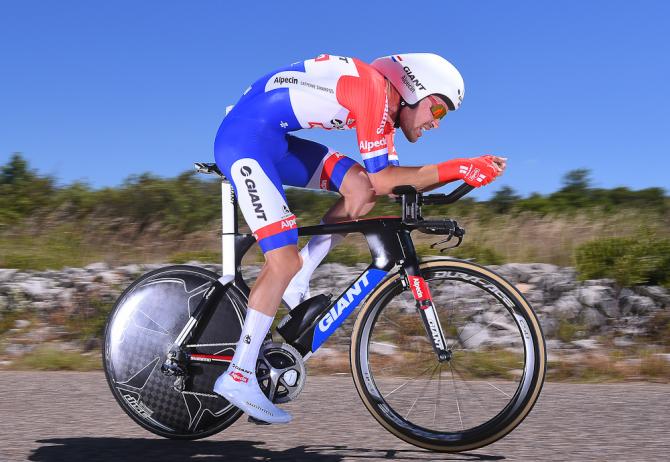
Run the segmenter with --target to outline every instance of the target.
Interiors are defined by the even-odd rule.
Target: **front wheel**
[[[514,429],[529,413],[538,397],[544,380],[546,365],[545,343],[537,317],[518,289],[494,272],[469,262],[457,260],[436,260],[420,264],[421,274],[427,282],[447,341],[448,360],[439,362],[425,331],[411,292],[399,274],[392,276],[372,293],[359,315],[352,334],[351,355],[352,372],[358,393],[373,417],[392,433],[410,444],[435,451],[454,452],[479,448],[500,439]]]

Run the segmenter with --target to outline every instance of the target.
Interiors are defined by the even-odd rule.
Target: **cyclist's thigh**
[[[215,155],[217,164],[233,185],[237,196],[240,209],[264,253],[288,245],[297,245],[298,240],[296,218],[291,212],[288,207],[280,176],[273,161],[277,151],[284,151],[286,145],[283,134],[275,134],[266,131],[262,133],[249,122],[230,122],[219,130],[215,144]]]
[[[343,180],[347,172],[357,163],[352,159],[316,142],[299,138],[291,135],[286,135],[288,146],[285,154],[276,165],[283,184],[314,189],[321,189],[339,192]]]

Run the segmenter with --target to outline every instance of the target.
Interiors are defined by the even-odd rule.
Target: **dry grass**
[[[462,219],[455,217],[467,232],[464,242],[470,242],[489,247],[502,256],[505,262],[537,262],[550,263],[562,266],[574,266],[573,253],[580,244],[598,238],[635,235],[639,230],[640,224],[644,223],[661,234],[670,235],[670,222],[659,221],[658,215],[652,220],[647,213],[630,210],[622,210],[614,214],[585,211],[570,215],[546,216],[530,213],[525,213],[518,215],[497,215],[485,218],[477,217],[466,217]],[[415,243],[435,242],[435,237],[414,233]]]

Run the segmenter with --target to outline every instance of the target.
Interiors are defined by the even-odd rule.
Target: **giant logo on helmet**
[[[403,83],[407,86],[410,91],[415,92],[415,89],[426,90],[426,88],[413,73],[411,69],[407,66],[404,66],[403,69],[406,75],[403,75],[402,78]]]

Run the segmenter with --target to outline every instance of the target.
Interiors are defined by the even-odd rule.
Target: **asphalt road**
[[[130,420],[114,401],[102,373],[30,372],[4,372],[0,374],[0,461],[122,461],[126,462],[171,461],[260,461],[271,460],[327,462],[392,460],[409,461],[425,460],[624,461],[652,461],[667,460],[670,448],[670,385],[637,383],[613,384],[545,384],[540,400],[526,420],[513,432],[499,442],[472,452],[457,454],[440,454],[418,449],[399,440],[384,430],[367,412],[360,402],[350,376],[308,377],[306,388],[297,401],[286,406],[295,416],[290,425],[258,426],[241,419],[224,432],[204,440],[186,442],[161,439],[145,431]]]

